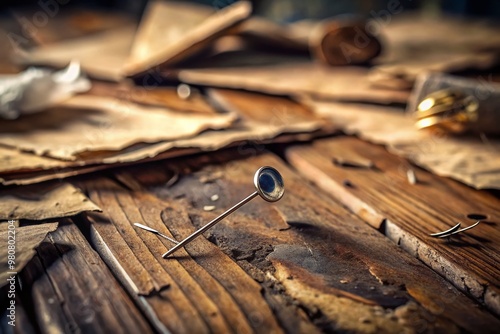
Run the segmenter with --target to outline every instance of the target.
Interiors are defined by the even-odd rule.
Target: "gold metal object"
[[[426,96],[418,105],[416,113],[417,119],[416,126],[420,129],[435,129],[453,133],[461,133],[465,132],[477,121],[478,117],[479,101],[473,96],[465,93],[458,89],[453,89],[449,88],[434,92]]]

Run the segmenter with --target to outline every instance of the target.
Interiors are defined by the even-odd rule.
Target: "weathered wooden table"
[[[243,146],[214,153],[145,164],[72,179],[104,211],[65,219],[40,247],[36,257],[21,274],[22,292],[18,298],[18,332],[129,333],[169,332],[176,333],[278,333],[353,332],[372,333],[469,332],[482,333],[499,332],[500,297],[499,243],[500,199],[492,193],[473,190],[456,182],[416,169],[418,184],[410,185],[401,170],[408,162],[388,153],[384,148],[366,143],[353,137],[337,136],[300,145],[274,146]],[[257,197],[170,258],[160,257],[173,244],[152,234],[134,227],[134,223],[143,223],[179,240],[188,235],[254,190],[252,179],[256,169],[264,165],[274,166],[282,173],[286,188],[285,196],[278,203],[268,203]],[[472,224],[471,214],[487,216],[479,226],[452,240],[433,239],[429,233],[447,229],[460,220],[466,225]],[[331,160],[338,156],[372,160],[374,168],[359,168],[335,165]]]
[[[243,144],[223,151],[108,170],[69,179],[103,209],[102,213],[84,214],[59,220],[59,228],[48,236],[38,249],[35,257],[19,275],[21,289],[16,295],[16,328],[6,325],[4,312],[0,324],[0,333],[38,333],[310,333],[324,332],[397,333],[447,332],[500,333],[500,193],[475,190],[449,179],[436,176],[413,166],[419,183],[410,185],[405,172],[410,166],[406,160],[390,154],[382,147],[366,143],[356,138],[339,135],[303,144],[261,145]],[[180,240],[252,192],[254,172],[262,165],[274,166],[283,174],[286,190],[283,200],[270,204],[257,197],[170,258],[163,260],[162,255],[173,244],[132,225],[142,223]],[[229,91],[221,95],[243,116],[268,123],[275,97],[250,95],[242,100]],[[69,29],[63,14],[51,19],[47,27],[37,32],[37,38],[45,43],[84,34],[76,28]],[[119,23],[120,18],[111,18],[108,13],[100,20],[89,20],[83,11],[73,19],[86,33]],[[431,238],[430,233],[446,230],[460,221],[466,226],[473,224],[476,218],[484,218],[479,226],[450,240]],[[309,115],[301,105],[281,99],[299,120],[308,120]],[[5,56],[6,50],[0,49],[0,71],[9,73],[18,70]],[[371,168],[334,164],[333,159],[374,162]],[[96,83],[93,94],[111,96],[118,92]],[[181,101],[178,109],[184,110],[188,103]]]

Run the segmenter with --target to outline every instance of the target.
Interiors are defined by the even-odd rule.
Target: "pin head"
[[[281,199],[284,193],[284,183],[282,178],[279,172],[275,168],[267,166],[265,166],[258,169],[255,174],[254,179],[254,184],[259,195],[265,200],[269,202],[273,202],[277,201]]]

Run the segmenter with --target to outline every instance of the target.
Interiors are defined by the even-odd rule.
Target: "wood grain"
[[[198,91],[194,88],[191,88],[191,93],[188,98],[184,99],[180,97],[175,87],[166,86],[160,87],[139,86],[133,85],[129,82],[116,83],[112,83],[100,81],[93,81],[89,94],[99,96],[113,97],[124,100],[140,104],[162,107],[188,113],[215,114],[217,111],[210,105],[205,97]]]
[[[310,145],[298,146],[288,149],[286,155],[291,164],[303,175],[359,216],[374,228],[382,230],[386,236],[454,284],[459,289],[471,295],[496,313],[500,314],[500,295],[499,249],[500,235],[497,226],[500,221],[500,200],[486,191],[477,191],[450,179],[439,177],[409,165],[405,160],[390,154],[382,147],[367,143],[353,137],[338,137],[330,139],[317,141]],[[465,228],[476,221],[468,218],[469,214],[481,214],[487,217],[479,226],[458,236],[451,241],[431,238],[428,234],[448,229],[460,220]],[[376,168],[351,168],[335,165],[332,161],[338,158],[352,157],[354,155],[372,161]],[[416,185],[411,185],[408,181],[406,173],[409,168],[414,169],[418,181]]]
[[[102,178],[82,182],[92,200],[102,207],[104,220],[88,219],[94,240],[98,240],[97,249],[125,286],[137,286],[141,280],[153,282],[161,275],[169,285],[162,288],[155,287],[147,294],[134,297],[143,304],[143,310],[160,331],[162,326],[173,332],[228,330],[234,332],[309,332],[320,331],[393,332],[448,331],[492,332],[500,325],[500,321],[478,306],[444,279],[359,219],[340,204],[321,194],[271,153],[247,157],[233,150],[207,156],[201,156],[138,168],[121,171],[119,181]],[[147,232],[131,227],[134,222],[145,224],[179,240],[192,232],[253,190],[252,180],[254,171],[262,165],[273,165],[282,172],[287,188],[286,196],[277,204],[269,204],[258,198],[243,207],[187,246],[173,258],[163,260],[161,256],[172,244]],[[141,263],[146,270],[139,275],[130,269],[129,261]],[[165,183],[172,175],[172,165],[180,176],[175,184]],[[206,205],[216,206],[215,211],[204,211]],[[166,172],[164,176],[154,177],[162,171]],[[130,251],[121,254],[126,245]],[[216,193],[218,200],[211,200]]]
[[[33,305],[33,311],[41,331],[45,333],[65,332],[88,332],[97,333],[118,332],[123,333],[130,332],[151,333],[151,329],[131,300],[117,282],[96,253],[92,249],[78,228],[69,221],[63,221],[55,232],[52,232],[37,250],[38,254],[22,274],[21,280],[30,292],[26,294]]]
[[[263,313],[262,321],[259,325],[276,332],[281,331],[269,308],[262,297],[260,286],[239,267],[207,240],[199,250],[200,257],[195,261],[187,256],[179,261],[173,260],[165,260],[161,256],[171,244],[165,244],[155,236],[131,226],[136,221],[158,229],[167,235],[171,235],[161,219],[176,223],[175,227],[185,235],[193,228],[185,210],[180,204],[169,204],[141,191],[130,192],[120,187],[109,180],[99,180],[93,183],[87,183],[90,196],[100,203],[106,203],[106,214],[110,217],[110,221],[96,220],[94,215],[90,218],[94,239],[99,239],[113,253],[113,257],[107,256],[103,251],[102,255],[112,268],[119,268],[127,274],[124,284],[138,286],[144,281],[151,282],[148,289],[135,291],[151,307],[146,310],[151,318],[157,318],[172,332],[219,332],[224,331],[253,332],[248,315],[256,309]],[[138,262],[148,269],[139,273],[133,271]],[[177,314],[178,319],[172,318],[172,311]],[[212,256],[202,255],[208,251]],[[168,218],[164,216],[163,212],[168,212]],[[128,246],[130,251],[122,252]],[[102,250],[103,244],[97,248]],[[162,298],[157,298],[158,292]]]

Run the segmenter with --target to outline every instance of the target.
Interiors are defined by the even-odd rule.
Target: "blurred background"
[[[252,0],[256,14],[264,16],[278,22],[291,22],[305,18],[320,19],[336,15],[355,13],[369,17],[373,13],[385,9],[392,0],[358,0],[354,1],[348,0],[337,1],[321,0],[276,0],[272,1]],[[464,16],[500,18],[500,1],[490,0],[400,0],[401,5],[407,10],[421,10],[430,15],[438,15],[442,13]],[[135,15],[140,16],[147,3],[147,0],[105,0],[101,1],[93,0],[60,0],[58,4],[63,4],[67,8],[89,7],[104,8],[109,10],[126,12]],[[11,8],[35,6],[39,3],[50,4],[53,0],[9,0],[1,2],[0,7],[4,15]],[[192,0],[196,2],[220,8],[228,6],[237,0]]]
[[[238,1],[232,0],[146,1],[23,0],[2,2],[0,6],[0,72],[4,76],[0,115],[11,123],[0,120],[0,143],[13,149],[5,154],[17,154],[21,150],[63,160],[78,161],[78,166],[124,162],[123,156],[134,150],[133,162],[169,152],[151,148],[151,144],[204,135],[206,129],[214,129],[215,144],[199,140],[196,149],[213,149],[243,141],[275,140],[282,133],[307,133],[312,137],[332,134],[334,129],[324,118],[336,126],[368,120],[374,129],[390,134],[401,130],[401,122],[406,124],[407,132],[395,137],[420,141],[423,136],[417,129],[454,133],[494,136],[500,135],[499,121],[477,116],[482,110],[497,111],[500,104],[500,20],[500,0],[372,0],[342,1],[310,0]],[[172,136],[161,128],[153,137],[148,127],[157,125],[157,121],[146,122],[150,107],[160,108],[163,113],[181,114],[188,128],[210,113],[197,130]],[[484,156],[479,166],[464,174],[460,166],[446,167],[446,176],[452,170],[458,179],[470,181],[469,175],[484,169]],[[223,125],[212,125],[211,120],[234,112],[239,116]],[[44,120],[46,146],[31,135],[41,133],[38,122]],[[376,112],[402,118],[385,122],[377,121]],[[137,117],[124,125],[122,116],[133,108]],[[493,179],[472,184],[497,186],[498,172]],[[102,136],[109,136],[109,146],[99,146]],[[123,134],[124,141],[120,146],[112,136]],[[93,119],[88,109],[96,110],[101,119]],[[60,136],[60,149],[53,144],[55,136]],[[470,142],[470,152],[476,152],[477,142]],[[256,98],[264,99],[261,106],[253,107]],[[455,151],[445,147],[439,157]],[[82,135],[92,138],[82,147]],[[230,96],[221,97],[220,89],[228,90]],[[269,129],[268,119],[280,120]],[[26,170],[25,164],[7,170]],[[76,110],[73,114],[52,107]],[[42,112],[52,112],[50,121]],[[135,126],[137,120],[143,121],[143,127]],[[345,114],[357,119],[345,121]],[[467,160],[469,155],[461,154],[460,159]],[[462,149],[465,138],[457,144]],[[490,170],[499,171],[495,163]],[[119,109],[114,104],[127,104]]]

